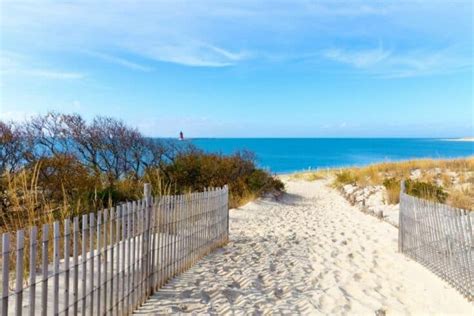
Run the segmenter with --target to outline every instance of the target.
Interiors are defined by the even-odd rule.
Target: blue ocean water
[[[250,150],[256,154],[258,165],[277,174],[311,169],[348,166],[361,166],[377,162],[405,160],[419,158],[447,158],[464,157],[474,155],[474,142],[447,141],[438,139],[399,139],[391,138],[385,139],[379,138],[367,139],[319,138],[202,138],[189,140],[195,145],[208,152],[214,152],[229,154],[239,150]]]

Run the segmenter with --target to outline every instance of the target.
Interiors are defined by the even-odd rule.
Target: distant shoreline
[[[462,138],[456,138],[442,139],[440,139],[444,141],[448,141],[465,142],[474,142],[474,137],[464,137]]]

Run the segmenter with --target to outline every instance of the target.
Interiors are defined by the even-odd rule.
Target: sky
[[[245,1],[178,1],[18,1],[0,0],[0,119],[17,121],[49,111],[82,114],[87,120],[99,115],[116,117],[139,129],[149,137],[176,137],[181,129],[187,137],[457,137],[474,136],[473,74],[473,3],[469,0],[385,0]]]

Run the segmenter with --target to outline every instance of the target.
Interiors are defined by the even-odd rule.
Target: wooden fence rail
[[[449,283],[461,293],[470,301],[474,301],[474,237],[473,233],[474,219],[474,212],[455,208],[417,198],[406,194],[403,182],[400,199],[399,251],[422,264]]]
[[[189,268],[199,259],[228,242],[228,188],[224,187],[191,194],[153,198],[150,193],[150,186],[146,183],[144,199],[119,205],[115,207],[54,223],[19,231],[14,235],[8,233],[2,234],[1,265],[1,315],[101,315],[108,314],[127,315],[145,301],[148,296],[161,287],[171,278]]]

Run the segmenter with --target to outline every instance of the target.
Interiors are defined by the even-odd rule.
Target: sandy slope
[[[154,295],[136,314],[157,314],[185,312],[219,314],[229,313],[242,314],[269,314],[278,313],[297,314],[346,314],[373,315],[378,310],[385,310],[388,314],[461,314],[472,315],[474,307],[465,300],[454,290],[422,266],[397,253],[397,229],[362,213],[350,205],[335,191],[329,188],[321,181],[314,182],[295,181],[286,183],[288,194],[278,202],[272,201],[257,201],[237,210],[231,210],[231,241],[227,247],[208,256],[190,270],[172,281]]]

